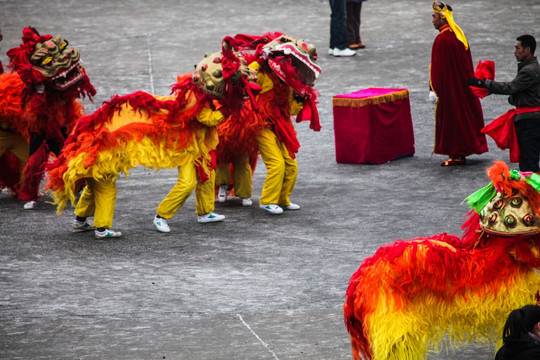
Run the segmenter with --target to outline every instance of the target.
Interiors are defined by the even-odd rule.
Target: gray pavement
[[[0,24],[4,37],[0,59],[6,64],[5,50],[19,45],[23,26],[32,25],[44,33],[59,34],[80,50],[89,76],[98,91],[94,104],[85,100],[86,111],[92,112],[109,96],[143,90],[166,96],[177,74],[189,72],[205,53],[219,50],[222,37],[238,33],[261,34],[267,31],[280,31],[316,44],[323,72],[316,85],[320,92],[319,108],[323,129],[320,133],[311,132],[305,122],[297,127],[302,146],[298,155],[299,177],[292,197],[303,209],[272,217],[257,207],[266,170],[261,162],[254,176],[254,207],[245,208],[236,203],[217,204],[216,211],[227,216],[224,223],[205,225],[197,224],[193,196],[171,221],[171,234],[156,233],[151,223],[156,207],[177,180],[175,170],[155,172],[142,168],[135,169],[128,180],[120,179],[114,227],[125,235],[114,241],[96,241],[91,233],[71,234],[72,207],[58,217],[45,196],[34,211],[23,210],[22,204],[5,193],[0,193],[0,359],[349,359],[351,351],[341,309],[348,280],[363,260],[373,254],[377,248],[392,241],[447,232],[458,236],[467,208],[461,200],[488,182],[484,172],[494,159],[508,160],[508,153],[498,150],[490,139],[490,153],[471,157],[467,167],[441,168],[442,155],[431,155],[434,134],[433,107],[427,100],[428,70],[432,40],[437,35],[431,24],[431,0],[368,0],[363,7],[362,39],[368,46],[351,59],[327,56],[330,11],[327,0],[252,0],[74,1],[0,0]],[[370,87],[404,87],[409,89],[416,144],[416,156],[379,165],[339,165],[335,160],[331,96]],[[495,60],[498,80],[511,80],[516,70],[513,48],[516,36],[529,32],[539,38],[537,19],[540,8],[539,0],[454,0],[455,20],[467,33],[475,63],[482,59]],[[431,355],[430,359],[492,359],[494,348],[467,346],[460,350]],[[491,97],[482,100],[486,123],[508,109],[505,96]]]

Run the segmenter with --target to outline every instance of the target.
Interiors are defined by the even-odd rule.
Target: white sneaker
[[[253,202],[252,201],[250,198],[243,198],[241,199],[242,201],[242,206],[251,206]]]
[[[106,229],[103,231],[98,231],[96,228],[95,233],[95,238],[98,239],[113,238],[117,238],[122,236],[122,233],[118,231],[118,232],[111,229]]]
[[[328,50],[328,54],[331,55],[333,55],[334,51],[334,48],[329,48]]]
[[[158,231],[165,233],[169,233],[170,231],[170,227],[169,227],[166,219],[165,218],[161,218],[156,215],[154,218],[153,223]]]
[[[93,230],[95,230],[95,227],[89,224],[87,220],[83,221],[84,222],[79,221],[76,219],[74,219],[72,225],[73,231],[76,232],[83,232]]]
[[[218,192],[218,196],[217,201],[221,203],[223,203],[226,201],[227,195],[227,190],[228,186],[226,185],[220,185],[219,188]]]
[[[35,208],[37,203],[35,202],[37,201],[29,201],[24,204],[24,209],[28,210],[33,209]]]
[[[283,209],[279,206],[275,204],[260,204],[260,208],[261,208],[273,214],[279,214],[283,213]]]
[[[206,223],[223,221],[225,218],[225,216],[224,215],[220,215],[212,212],[204,215],[199,215],[198,218],[198,222],[201,223]]]
[[[283,207],[283,209],[288,210],[298,210],[300,209],[300,205],[296,204],[291,202],[289,205]]]
[[[338,57],[345,57],[354,56],[356,53],[357,52],[348,48],[343,49],[339,49],[335,48],[333,51],[333,56]]]

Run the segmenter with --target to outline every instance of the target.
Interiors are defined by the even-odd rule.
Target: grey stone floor
[[[59,217],[45,197],[34,211],[23,211],[22,204],[5,193],[0,194],[0,359],[350,359],[349,337],[343,324],[341,308],[349,277],[377,248],[392,241],[442,233],[461,234],[460,227],[468,210],[461,200],[487,183],[484,171],[496,159],[508,161],[508,153],[498,150],[490,139],[490,153],[471,157],[467,167],[441,169],[442,156],[431,154],[434,133],[433,106],[427,101],[428,69],[432,41],[436,35],[431,23],[431,1],[409,0],[402,1],[370,0],[363,4],[362,40],[368,45],[353,58],[335,58],[327,55],[330,10],[327,0],[254,0],[72,1],[0,0],[0,24],[4,36],[0,58],[6,65],[5,51],[19,44],[23,26],[32,25],[43,33],[61,34],[80,50],[89,75],[98,92],[94,103],[84,102],[89,113],[111,96],[143,90],[166,96],[177,75],[190,71],[206,52],[218,51],[222,37],[238,33],[259,34],[269,31],[280,31],[316,44],[323,72],[316,85],[320,92],[319,110],[323,127],[320,133],[311,132],[305,123],[297,127],[302,146],[298,155],[299,175],[293,198],[303,209],[275,217],[262,212],[257,205],[266,170],[261,162],[254,176],[254,207],[244,208],[235,203],[218,204],[216,211],[227,216],[225,223],[198,225],[193,196],[170,222],[172,234],[160,234],[151,226],[155,208],[176,181],[176,171],[134,170],[129,180],[119,180],[115,227],[126,235],[115,241],[95,241],[91,234],[72,234],[69,229],[73,215],[70,207]],[[339,165],[335,160],[331,96],[370,87],[397,87],[409,89],[416,144],[416,156],[379,165]],[[498,80],[511,80],[516,70],[513,48],[516,36],[538,30],[539,1],[453,0],[456,21],[468,35],[475,63],[482,59],[495,60]],[[493,348],[467,346],[459,351],[431,355],[430,359],[493,359]],[[486,123],[509,109],[504,97],[491,97],[482,100]]]

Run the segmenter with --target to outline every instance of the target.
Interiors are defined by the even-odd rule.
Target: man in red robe
[[[471,54],[467,40],[463,32],[453,20],[452,7],[436,0],[433,4],[432,24],[439,32],[433,43],[430,71],[430,84],[436,104],[435,115],[436,124],[434,153],[448,155],[449,159],[443,162],[441,166],[465,165],[467,156],[473,154],[481,154],[488,151],[486,137],[481,131],[484,125],[483,114],[480,102],[466,83],[467,79],[473,76],[474,72]]]

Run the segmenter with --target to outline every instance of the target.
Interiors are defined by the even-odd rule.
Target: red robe
[[[466,156],[472,154],[481,154],[488,151],[486,136],[480,131],[484,126],[483,114],[480,102],[466,83],[466,79],[473,77],[474,71],[470,49],[466,50],[463,43],[459,41],[449,27],[444,25],[433,43],[430,74],[431,87],[439,99],[435,112],[435,120],[436,124],[434,153],[452,156]]]

